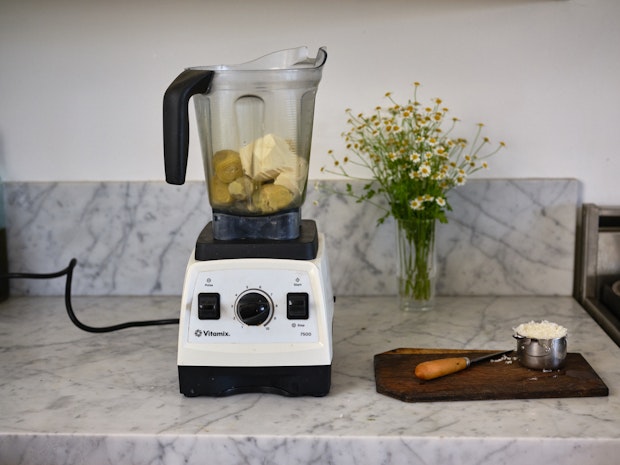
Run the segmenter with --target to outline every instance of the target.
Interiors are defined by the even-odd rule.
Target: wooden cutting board
[[[474,364],[463,371],[432,380],[424,381],[415,377],[414,371],[417,364],[432,359],[464,356],[472,358],[498,351],[475,350],[431,349],[401,348],[374,355],[374,367],[377,392],[407,402],[486,400],[607,396],[609,392],[608,388],[582,355],[577,353],[568,353],[564,369],[546,372],[524,368],[510,353],[506,357],[510,360],[498,361],[485,361]]]

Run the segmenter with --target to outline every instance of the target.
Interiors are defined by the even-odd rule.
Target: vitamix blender
[[[248,392],[268,392],[291,396],[328,394],[331,382],[333,297],[323,234],[319,233],[314,221],[301,219],[300,209],[306,192],[316,91],[326,59],[326,50],[319,49],[316,57],[309,57],[305,46],[273,53],[251,62],[230,66],[209,66],[186,69],[170,85],[164,96],[164,152],[167,183],[184,184],[188,154],[188,102],[193,97],[213,218],[200,233],[187,266],[181,305],[178,347],[178,367],[181,392],[187,396],[218,396]]]

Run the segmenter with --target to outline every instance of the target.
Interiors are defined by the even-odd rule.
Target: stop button
[[[309,319],[309,297],[307,293],[287,293],[287,319]]]

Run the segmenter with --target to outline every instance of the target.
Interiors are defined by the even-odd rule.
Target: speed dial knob
[[[272,307],[270,299],[265,294],[255,291],[254,291],[243,294],[237,301],[236,308],[236,312],[240,320],[247,325],[256,326],[266,323],[270,319],[272,312]]]

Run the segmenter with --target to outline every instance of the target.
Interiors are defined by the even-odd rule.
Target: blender
[[[188,102],[193,99],[212,216],[198,237],[187,266],[181,300],[177,361],[181,394],[188,396],[220,396],[251,392],[273,393],[289,396],[322,396],[327,394],[331,385],[333,297],[323,233],[318,232],[315,221],[301,219],[301,208],[306,192],[316,92],[327,56],[324,47],[318,50],[316,57],[310,57],[306,46],[272,53],[244,64],[208,66],[185,69],[169,86],[164,96],[164,156],[167,183],[179,184],[185,183],[189,141]]]

